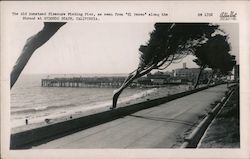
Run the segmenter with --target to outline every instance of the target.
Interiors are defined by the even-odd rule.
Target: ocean
[[[21,75],[18,80],[11,90],[11,128],[20,126],[25,125],[25,119],[29,119],[29,123],[43,122],[45,118],[53,118],[66,115],[71,113],[75,113],[79,111],[82,111],[111,105],[112,101],[112,95],[115,88],[77,88],[41,87],[41,79],[46,77],[49,75]],[[127,101],[138,98],[144,95],[155,91],[155,89],[133,88],[129,88],[124,90],[120,97],[118,102]],[[49,78],[65,76],[70,77],[75,77],[78,75],[50,75]],[[89,77],[94,75],[82,75]],[[103,74],[98,76],[104,76]]]
[[[11,103],[10,101],[11,109],[11,127],[13,128],[25,125],[25,121],[27,118],[30,124],[43,122],[47,118],[54,119],[58,117],[62,117],[68,115],[80,113],[89,110],[102,107],[110,107],[112,103],[112,98],[113,92],[116,88],[77,88],[67,87],[69,88],[61,87],[41,87],[41,78],[48,78],[48,75],[21,75],[16,83],[11,90]],[[123,91],[119,98],[118,103],[127,102],[151,95],[155,95],[156,96],[172,94],[187,90],[187,85],[181,86],[180,85],[176,86],[172,85],[164,88],[128,88]],[[80,76],[85,77],[102,76],[106,75],[96,75],[86,74],[84,75],[50,75],[49,78],[62,77],[78,77]],[[110,76],[116,76],[114,75],[107,75]]]

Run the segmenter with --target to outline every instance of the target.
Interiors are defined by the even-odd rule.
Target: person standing
[[[25,119],[25,122],[27,126],[28,124],[28,119]]]

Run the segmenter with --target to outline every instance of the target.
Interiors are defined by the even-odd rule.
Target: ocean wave
[[[12,109],[11,114],[19,114],[26,113],[24,114],[31,113],[40,112],[44,111],[48,111],[54,109],[61,109],[69,107],[73,107],[76,105],[74,104],[68,104],[66,105],[47,106],[43,106],[32,108],[25,109],[13,110]]]
[[[72,109],[76,109],[83,106],[84,104],[84,107],[80,109],[89,109],[93,108],[93,109],[107,106],[111,104],[110,100],[104,100],[106,101],[95,102],[83,104],[65,104],[61,105],[45,106],[41,106],[30,108],[20,109],[20,106],[19,109],[12,109],[11,112],[12,115],[25,114],[29,114],[43,112],[47,112],[58,109],[59,112],[59,110]],[[118,103],[125,102],[146,96],[156,91],[158,89],[156,88],[152,88],[154,89],[145,90],[134,94],[130,96],[119,98]]]
[[[92,110],[100,108],[110,107],[112,103],[112,99],[107,99],[102,101],[101,101],[82,104],[81,103],[73,104],[68,104],[48,106],[40,106],[33,108],[13,110],[11,111],[12,119],[12,127],[20,126],[25,124],[24,119],[27,118],[29,119],[29,123],[36,123],[43,122],[45,118],[50,118],[55,119],[59,117],[66,116],[72,114],[76,114],[84,112],[90,110]],[[157,88],[151,88],[153,89],[140,90],[142,91],[129,95],[131,96],[127,96],[119,98],[118,103],[125,103],[148,95],[157,91]]]

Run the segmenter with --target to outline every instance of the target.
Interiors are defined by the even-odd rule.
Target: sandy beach
[[[87,108],[80,109],[76,111],[75,110],[69,111],[68,111],[62,115],[55,115],[47,116],[46,119],[48,119],[46,123],[44,118],[44,120],[38,119],[40,120],[29,121],[29,124],[12,128],[11,131],[12,134],[36,128],[45,126],[49,124],[52,124],[78,118],[89,115],[98,113],[109,110],[110,107],[112,103],[112,101],[109,102],[105,104],[95,105],[91,107]],[[176,86],[171,89],[171,87],[151,88],[153,89],[146,90],[140,93],[136,94],[133,95],[129,97],[125,97],[118,100],[118,107],[125,107],[125,106],[145,101],[159,98],[178,93],[188,90],[189,86],[187,85],[180,85],[176,90]]]

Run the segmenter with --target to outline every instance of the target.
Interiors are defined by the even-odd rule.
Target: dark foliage
[[[154,69],[163,69],[169,66],[172,62],[177,62],[182,59],[189,54],[194,54],[196,48],[206,43],[207,40],[211,38],[213,33],[217,31],[219,27],[218,25],[214,25],[207,23],[197,23],[193,24],[187,23],[155,23],[155,28],[150,34],[150,38],[146,45],[141,45],[139,49],[140,53],[140,62],[137,69],[129,74],[129,75],[120,88],[114,92],[113,100],[113,104],[112,108],[115,108],[117,103],[118,98],[122,91],[134,80],[148,73]]]
[[[200,66],[201,71],[206,68],[211,68],[213,71],[222,73],[223,75],[227,75],[233,68],[236,63],[236,62],[231,54],[229,53],[231,50],[229,42],[227,41],[228,37],[225,35],[218,34],[208,39],[207,42],[202,45],[197,47],[194,54],[194,55],[198,58],[194,60],[195,63]],[[195,87],[197,86],[199,80],[199,76],[198,76]]]

